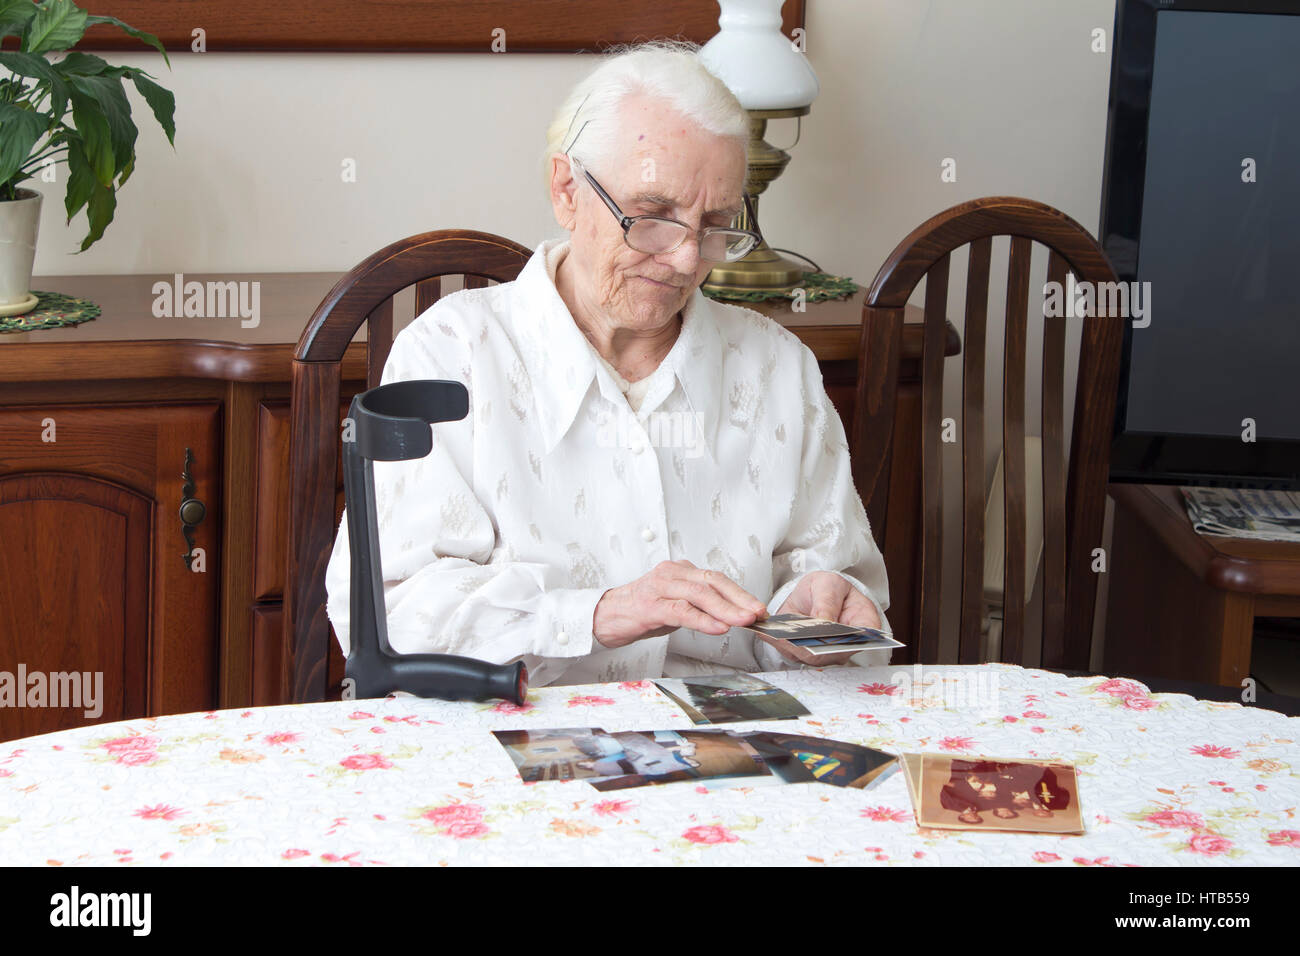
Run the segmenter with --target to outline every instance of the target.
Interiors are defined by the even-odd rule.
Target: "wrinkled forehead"
[[[657,183],[680,188],[705,188],[712,198],[739,203],[745,179],[746,161],[744,148],[734,140],[711,133],[664,101],[642,94],[632,94],[623,99],[613,135],[617,159],[611,172],[623,177],[625,185]]]

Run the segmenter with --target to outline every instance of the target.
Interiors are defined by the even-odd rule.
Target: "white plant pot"
[[[9,201],[0,201],[0,308],[21,303],[29,298],[31,279],[35,256],[42,198],[42,194],[30,189],[20,188],[16,190],[19,198]]]

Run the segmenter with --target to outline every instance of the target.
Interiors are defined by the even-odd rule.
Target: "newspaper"
[[[1295,492],[1204,487],[1181,487],[1189,518],[1197,532],[1261,540],[1300,541],[1300,493]]]

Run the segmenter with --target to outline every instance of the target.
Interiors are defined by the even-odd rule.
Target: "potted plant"
[[[19,186],[53,162],[66,162],[68,170],[65,203],[68,220],[85,207],[90,227],[80,246],[82,252],[99,239],[114,216],[117,191],[134,170],[137,131],[123,84],[129,78],[174,146],[174,96],[139,68],[113,66],[98,56],[72,50],[90,26],[109,23],[159,50],[170,68],[165,49],[155,36],[108,16],[92,16],[69,0],[0,0],[0,45],[18,48],[0,50],[0,314],[21,314],[37,303],[29,291],[42,194]]]

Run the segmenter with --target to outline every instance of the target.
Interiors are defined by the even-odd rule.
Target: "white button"
[[[650,542],[655,539],[655,533],[652,529],[647,527],[642,532],[643,541]]]
[[[634,454],[639,455],[643,453],[646,446],[643,444],[638,442],[632,446],[631,450]]]
[[[561,645],[566,645],[568,641],[568,636],[562,629],[556,633],[555,639],[557,643]]]

